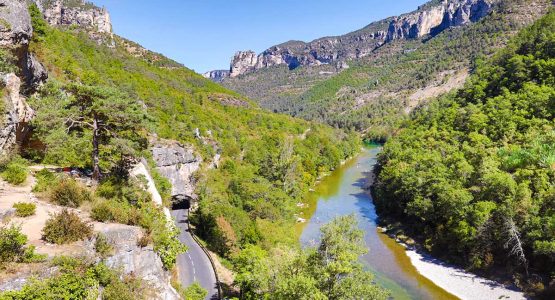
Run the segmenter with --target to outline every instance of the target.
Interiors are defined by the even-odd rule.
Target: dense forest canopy
[[[387,142],[379,159],[379,180],[375,188],[377,208],[384,216],[401,220],[419,235],[427,249],[438,255],[477,270],[492,270],[496,267],[504,267],[544,283],[552,281],[555,258],[555,12],[551,12],[529,28],[524,30],[490,61],[478,61],[476,72],[462,90],[447,96],[416,113],[400,134]]]

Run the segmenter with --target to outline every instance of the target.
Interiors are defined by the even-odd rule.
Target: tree
[[[141,150],[146,149],[145,127],[147,119],[146,112],[138,102],[116,89],[108,87],[73,84],[65,86],[52,82],[44,87],[39,98],[34,99],[33,105],[39,113],[33,123],[35,135],[45,144],[46,163],[54,163],[69,164],[82,167],[91,166],[93,170],[93,178],[96,182],[100,177],[102,169],[112,169],[118,166],[126,166]]]

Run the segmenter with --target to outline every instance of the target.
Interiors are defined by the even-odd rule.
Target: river
[[[306,218],[308,222],[298,224],[297,228],[302,246],[313,246],[318,240],[320,227],[337,216],[353,214],[357,217],[360,227],[365,233],[365,240],[370,252],[361,258],[363,262],[375,275],[375,281],[382,286],[390,290],[394,299],[458,299],[418,273],[406,254],[404,248],[386,235],[378,231],[376,223],[377,216],[371,197],[365,188],[369,172],[371,172],[376,162],[376,156],[382,148],[375,146],[367,147],[356,157],[350,160],[322,180],[309,195],[307,200],[308,206],[303,210],[301,217]]]

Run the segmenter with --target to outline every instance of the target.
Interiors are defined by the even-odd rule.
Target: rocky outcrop
[[[15,74],[11,73],[2,76],[0,84],[2,84],[7,93],[7,96],[0,100],[0,101],[4,101],[4,114],[0,119],[0,156],[4,155],[8,151],[15,145],[22,142],[27,136],[29,132],[28,123],[34,116],[34,111],[27,103],[24,97],[20,95],[20,91],[21,81]]]
[[[326,64],[338,63],[367,56],[379,47],[394,40],[419,38],[429,35],[436,35],[448,28],[465,25],[479,20],[488,14],[492,9],[493,4],[500,0],[444,0],[431,2],[421,7],[415,12],[373,23],[362,29],[342,36],[321,38],[311,42],[292,41],[272,47],[258,55],[252,51],[241,51],[236,53],[231,62],[230,66],[229,77],[236,77],[260,69],[281,65],[286,65],[290,70],[300,66],[315,66]],[[208,77],[220,82],[222,77]]]
[[[224,79],[230,76],[230,71],[228,70],[213,70],[215,71],[210,71],[203,74],[204,77],[211,80],[216,82],[220,82]]]
[[[180,299],[179,295],[170,284],[170,273],[164,269],[160,256],[154,250],[152,246],[142,247],[138,246],[139,240],[143,234],[141,228],[118,224],[108,224],[99,230],[106,238],[108,242],[113,248],[113,255],[109,257],[105,260],[105,264],[109,267],[120,271],[124,274],[131,274],[143,280],[151,289],[154,295],[148,295],[147,299],[162,299],[167,300]],[[88,241],[88,248],[94,252],[94,246],[95,240]]]
[[[32,34],[32,30],[30,18],[25,0],[0,0],[0,47],[6,48],[7,47],[16,50],[20,50],[28,45]]]
[[[22,65],[22,69],[23,75],[25,79],[26,85],[28,90],[33,91],[37,90],[48,78],[48,73],[44,66],[39,62],[35,55],[31,53],[27,53],[24,64]]]
[[[46,20],[49,24],[54,26],[61,25],[75,25],[101,33],[112,33],[112,26],[110,16],[107,10],[103,8],[100,8],[84,0],[33,0],[37,5],[43,14]]]
[[[46,80],[48,76],[46,71],[40,62],[28,50],[29,43],[32,36],[32,27],[30,17],[25,0],[0,0],[0,47],[10,50],[13,54],[15,58],[14,64],[17,64],[25,80],[27,91],[33,91]]]
[[[494,0],[445,0],[438,5],[399,17],[394,19],[391,23],[388,30],[386,43],[398,39],[412,39],[422,37],[430,34],[435,35],[451,27],[462,26],[479,20],[485,16],[491,11]]]
[[[162,141],[156,143],[152,149],[153,158],[155,162],[158,172],[169,180],[172,185],[172,196],[175,200],[196,199],[195,190],[195,180],[193,175],[200,167],[202,159],[195,154],[193,147],[188,147],[173,141]]]

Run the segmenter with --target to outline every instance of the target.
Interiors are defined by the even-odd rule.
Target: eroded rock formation
[[[195,154],[193,147],[189,147],[173,141],[161,141],[154,144],[152,151],[153,156],[158,172],[169,180],[172,185],[172,197],[177,200],[192,199],[196,199],[195,190],[195,180],[193,175],[200,167],[202,159]]]
[[[28,122],[34,117],[34,111],[27,103],[24,97],[20,93],[21,80],[14,74],[10,73],[1,76],[0,85],[6,90],[6,96],[2,98],[4,110],[4,114],[0,116],[0,156],[5,155],[5,153],[14,147],[17,143],[21,143],[28,135]]]
[[[106,9],[97,7],[94,5],[84,0],[33,0],[37,5],[43,14],[46,20],[49,24],[54,26],[59,25],[75,25],[101,33],[112,33],[112,26],[110,16]]]
[[[373,23],[362,29],[342,36],[321,38],[311,42],[292,41],[272,47],[258,55],[252,51],[243,51],[237,52],[231,61],[229,75],[222,73],[217,77],[208,77],[220,82],[223,76],[231,78],[260,69],[280,65],[286,65],[290,70],[300,66],[314,66],[341,62],[366,56],[382,45],[401,39],[415,39],[430,35],[435,35],[451,27],[462,26],[479,20],[488,14],[497,0],[445,0],[437,3],[429,3],[421,7],[417,11],[397,17],[387,19]]]

